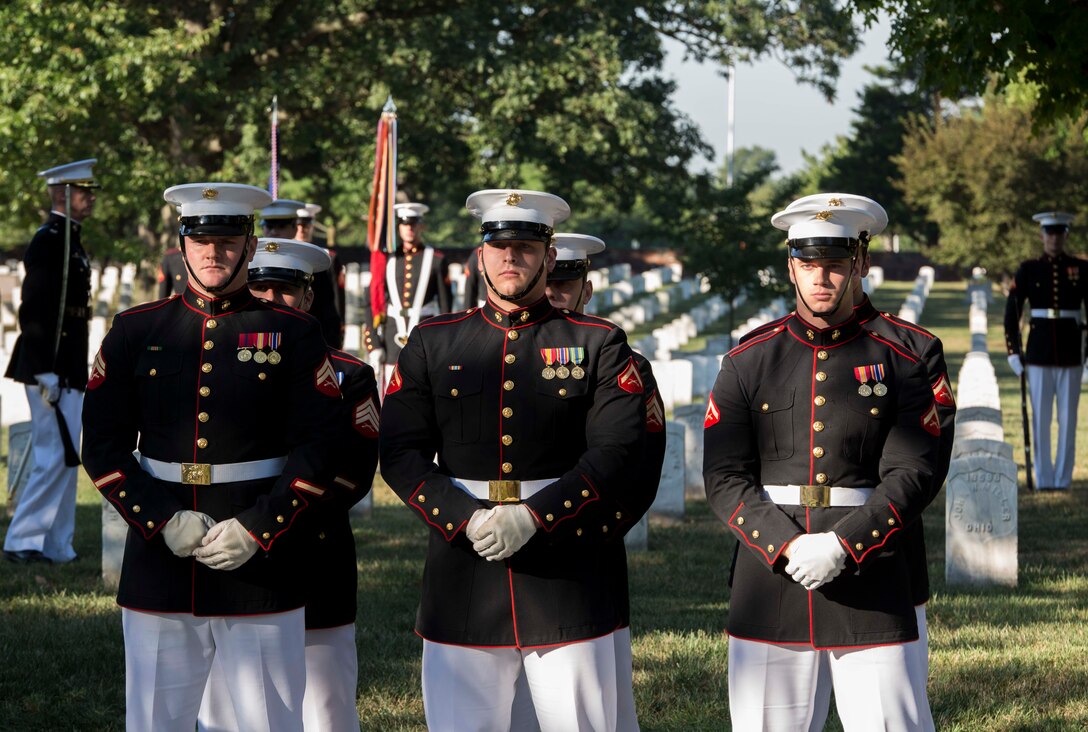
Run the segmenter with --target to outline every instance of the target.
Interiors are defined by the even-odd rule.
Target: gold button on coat
[[[817,432],[823,431],[825,427],[823,421],[817,421],[813,423],[813,430]]]
[[[202,373],[210,373],[213,369],[213,365],[210,363],[204,363],[201,367]]]
[[[154,376],[157,375],[157,369],[153,368],[151,370],[150,368],[149,374],[150,376]]]
[[[894,518],[888,518],[887,522],[889,526],[894,526],[896,522]]]
[[[511,340],[516,340],[519,338],[519,334],[517,330],[512,330],[508,332],[508,338]]]
[[[453,387],[450,391],[451,396],[455,397],[459,395],[459,390]]]
[[[737,523],[738,525],[742,525],[746,522],[743,516],[737,518]]]
[[[814,402],[816,406],[824,406],[826,403],[826,398],[820,394],[819,396],[815,397]]]
[[[750,533],[753,539],[758,539],[760,535],[760,534],[759,530],[754,530]]]
[[[206,448],[208,444],[208,440],[205,438],[199,438],[196,443],[199,448]]]
[[[198,415],[198,420],[203,423],[209,421],[210,415],[206,412],[200,412]]]
[[[124,499],[127,495],[126,491],[120,491],[118,495],[120,496],[118,497]]]
[[[820,446],[813,447],[813,455],[817,458],[821,458],[824,456],[825,452],[824,448]]]
[[[569,500],[565,500],[563,504],[565,508],[569,508],[568,509],[572,507],[572,502]]]
[[[515,384],[512,380],[508,380],[503,383],[503,389],[508,391],[514,390]]]
[[[503,417],[508,418],[513,417],[513,409],[509,407],[505,407],[502,411]]]
[[[513,364],[516,360],[516,356],[513,354],[507,354],[504,358],[505,363],[509,364]]]
[[[553,514],[550,513],[546,514],[545,519],[550,522],[554,520],[554,518]]]
[[[417,498],[418,502],[423,503],[427,502],[426,501],[426,497],[424,494],[420,494]]]
[[[440,511],[438,507],[433,507],[431,513],[432,511],[432,515],[437,516],[439,515]]]
[[[451,523],[447,523],[446,526],[446,530],[449,531],[453,530],[453,524]]]
[[[881,533],[877,530],[873,530],[872,533],[873,538],[879,538],[880,534]]]
[[[508,445],[512,444],[513,440],[512,436],[508,435],[503,435],[501,439],[503,445]]]
[[[768,545],[767,549],[769,553],[773,553],[775,549],[775,548],[773,544],[769,545]]]
[[[816,482],[819,484],[823,484],[827,482],[828,478],[827,474],[822,473],[818,473],[815,477]]]
[[[824,372],[820,371],[815,374],[816,380],[821,382],[826,381],[828,375]]]
[[[512,463],[504,462],[501,467],[503,473],[508,474],[513,471],[513,467]]]
[[[816,353],[818,360],[827,360],[829,356],[827,350],[821,350]]]
[[[870,411],[873,416],[878,416],[880,412],[879,408],[875,407],[872,407]]]
[[[199,390],[200,396],[205,397],[209,396],[211,393],[211,389],[206,386],[202,386]]]
[[[579,528],[577,529],[576,530],[576,536],[582,536],[583,532],[584,531],[580,528]]]
[[[587,498],[591,495],[587,489],[583,489],[581,493],[582,496]]]
[[[859,542],[860,543],[855,544],[855,549],[859,551],[863,550],[864,549],[864,545],[863,544]]]
[[[262,538],[266,540],[270,538],[271,536],[272,535],[268,532],[264,532],[262,535]]]
[[[152,521],[148,521],[146,524],[147,528],[149,529],[153,529],[154,527],[154,522]]]
[[[567,394],[567,389],[565,388],[560,388],[558,392],[560,396],[566,396]]]
[[[218,324],[216,320],[212,319],[209,319],[206,324],[209,329],[213,329],[217,327]]]
[[[258,375],[259,380],[263,380],[262,381],[266,380],[267,376],[267,374],[261,371]]]
[[[214,348],[214,342],[210,340],[206,340],[203,345],[204,350],[210,350]]]
[[[764,402],[761,406],[761,410],[765,412],[769,410],[769,404]]]
[[[133,507],[133,511],[134,513],[138,513],[141,511],[141,507],[138,505],[134,505]]]
[[[285,519],[282,515],[278,515],[276,518],[277,523],[284,523]]]

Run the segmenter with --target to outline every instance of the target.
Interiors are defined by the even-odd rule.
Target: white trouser
[[[63,446],[55,411],[43,403],[38,386],[29,386],[25,387],[31,414],[31,443],[33,467],[16,505],[16,509],[5,538],[4,549],[10,551],[38,550],[55,563],[69,562],[77,557],[72,545],[74,533],[78,468],[65,466]],[[83,392],[72,389],[61,389],[58,405],[66,421],[73,445],[79,450]]]
[[[899,732],[932,731],[934,727],[928,704],[920,705],[918,699],[926,690],[913,688],[911,655],[904,644],[835,650],[817,650],[801,645],[777,645],[729,637],[728,657],[729,704],[733,730],[791,732],[809,729],[814,717],[819,667],[826,657],[839,716],[845,732]]]
[[[1079,402],[1081,367],[1040,366],[1027,364],[1027,379],[1032,406],[1033,456],[1036,488],[1053,488],[1068,489],[1071,483],[1075,457],[1076,416]],[[1055,398],[1057,403],[1058,441],[1055,459],[1051,457],[1050,426],[1054,413]]]
[[[221,664],[222,682],[233,711],[231,732],[300,732],[303,728],[302,706],[305,687],[304,613],[302,609],[266,615],[227,617],[199,617],[182,613],[147,613],[122,608],[126,663],[126,728],[132,732],[193,732],[214,658]]]
[[[358,732],[360,723],[356,703],[357,682],[358,674],[354,624],[325,629],[305,630],[306,683],[303,704],[303,719],[305,732]],[[239,727],[226,686],[221,664],[214,658],[199,713],[197,727],[200,732],[225,732]]]
[[[612,633],[599,638],[539,650],[510,648],[495,649],[448,645],[424,641],[422,685],[428,732],[504,732],[511,729],[512,707],[517,679],[523,667],[540,729],[544,732],[611,732],[616,729],[616,678],[615,647]]]
[[[639,732],[640,728],[637,719],[633,691],[632,653],[630,627],[624,627],[613,632],[616,665],[617,715],[616,732]],[[516,683],[510,729],[519,732],[539,732],[539,727],[524,670],[519,675]]]
[[[924,708],[924,718],[932,719],[927,696],[925,692],[928,680],[928,638],[925,603],[915,607],[919,634],[919,640],[902,645],[908,654],[910,680],[911,688],[922,693],[916,694],[919,708]],[[817,676],[813,718],[808,728],[810,732],[820,732],[824,728],[829,712],[832,687],[830,666],[826,656],[820,659]]]

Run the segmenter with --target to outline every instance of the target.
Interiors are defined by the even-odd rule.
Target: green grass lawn
[[[1083,417],[1078,432],[1078,461],[1071,493],[1020,496],[1020,583],[1016,589],[972,589],[944,585],[943,493],[925,514],[934,595],[928,607],[931,642],[930,698],[939,730],[1088,730],[1088,478],[1088,437]],[[62,567],[22,567],[0,562],[0,730],[123,730],[124,666],[119,611],[99,580],[100,500],[83,475],[77,521],[78,563]],[[683,522],[651,522],[651,551],[630,557],[636,698],[643,730],[728,730],[726,640],[722,630],[728,605],[727,569],[734,542],[701,501],[692,501]],[[421,641],[412,633],[426,532],[384,485],[378,485],[373,516],[356,524],[360,576],[359,651],[359,707],[365,731],[423,730],[419,682]],[[943,338],[953,381],[969,344],[963,283],[939,283],[931,295],[921,322]],[[1005,362],[1000,320],[1003,304],[999,293],[991,309],[989,345],[1000,382],[1006,437],[1023,463],[1018,386]],[[888,282],[873,297],[878,306],[896,312],[911,284]],[[842,729],[834,717],[827,728]]]

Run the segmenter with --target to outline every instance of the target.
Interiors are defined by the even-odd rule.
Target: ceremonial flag
[[[278,181],[279,173],[278,150],[278,98],[274,95],[271,110],[271,136],[270,140],[271,156],[270,172],[268,190],[273,199],[278,199]]]
[[[397,126],[396,107],[390,94],[385,104],[378,123],[374,174],[367,225],[368,243],[371,253],[370,261],[371,265],[370,302],[374,321],[371,325],[376,326],[384,314],[386,306],[385,273],[387,256],[396,250],[396,230],[394,208],[397,186],[396,180],[397,162]]]

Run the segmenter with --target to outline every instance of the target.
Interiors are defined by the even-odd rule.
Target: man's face
[[[233,236],[206,236],[198,235],[185,238],[185,257],[197,279],[206,287],[220,291],[231,291],[235,285],[243,285],[248,272],[243,265],[232,279],[231,274],[240,261],[248,262],[252,260],[256,247],[256,240],[243,235]],[[191,282],[191,286],[206,295],[213,296],[210,292],[204,291],[197,282]]]
[[[422,233],[424,226],[422,221],[402,221],[398,222],[398,233],[402,242],[406,249],[413,250],[419,247],[422,241]]]
[[[296,231],[293,238],[296,240],[307,242],[312,242],[314,227],[314,219],[299,219],[296,227]]]
[[[798,296],[797,308],[802,317],[815,317],[832,320],[836,319],[853,308],[853,299],[844,297],[844,293],[850,284],[857,267],[852,266],[851,258],[808,260],[789,258],[789,279],[797,286]]]
[[[296,233],[297,227],[295,219],[277,220],[266,220],[263,226],[265,237],[276,238],[293,239]]]
[[[280,305],[284,305],[308,312],[313,300],[313,292],[305,286],[276,281],[252,281],[247,284],[252,295]]]
[[[77,221],[82,221],[92,215],[96,199],[95,189],[72,185],[70,191],[69,211],[71,218]],[[64,212],[65,200],[64,186],[56,186],[52,193],[55,209]]]
[[[1049,256],[1054,257],[1062,253],[1068,237],[1068,230],[1063,227],[1044,227],[1041,231],[1041,238],[1044,248],[1044,252]]]
[[[579,278],[571,280],[555,280],[547,282],[546,294],[554,308],[561,309],[569,309],[581,312],[592,297],[593,285],[588,279]]]
[[[539,241],[525,240],[505,240],[486,243],[480,249],[480,266],[486,273],[495,290],[501,295],[512,296],[523,291],[540,269],[542,262],[546,262],[546,271],[550,271],[554,266],[556,253],[554,248]],[[533,302],[543,294],[546,286],[546,276],[541,276],[532,290],[524,295],[517,303],[524,304]]]

